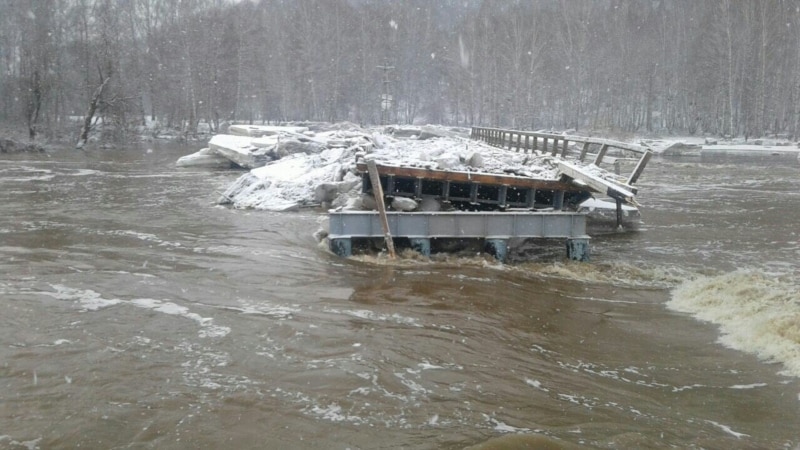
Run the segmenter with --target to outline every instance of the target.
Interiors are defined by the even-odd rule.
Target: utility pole
[[[380,100],[380,125],[387,125],[390,110],[392,106],[392,97],[389,93],[389,85],[391,81],[389,77],[389,72],[395,68],[394,66],[389,66],[386,58],[383,65],[375,66],[383,71],[383,77],[382,92]]]

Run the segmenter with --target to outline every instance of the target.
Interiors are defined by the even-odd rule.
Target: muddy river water
[[[462,448],[513,434],[525,434],[522,444],[560,442],[587,448],[797,448],[800,444],[800,227],[800,165],[794,159],[681,160],[653,159],[640,182],[644,226],[641,231],[593,237],[591,263],[567,262],[560,245],[532,252],[529,262],[501,265],[481,256],[439,256],[430,261],[406,259],[391,263],[380,257],[337,258],[319,246],[312,235],[326,219],[319,211],[271,213],[215,206],[216,197],[240,172],[177,169],[173,161],[196,148],[145,146],[120,150],[56,151],[46,154],[3,155],[0,161],[0,449],[92,448],[321,448]]]

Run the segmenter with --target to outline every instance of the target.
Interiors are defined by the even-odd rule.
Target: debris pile
[[[565,177],[558,163],[564,160],[548,154],[511,152],[468,138],[469,130],[429,126],[417,127],[366,129],[350,124],[339,124],[326,128],[231,125],[228,134],[212,137],[208,148],[178,160],[179,165],[205,165],[218,166],[232,163],[251,170],[234,182],[222,195],[220,202],[239,208],[251,208],[275,211],[286,211],[308,206],[362,210],[375,208],[369,197],[362,195],[362,175],[356,167],[360,158],[372,158],[381,165],[478,174],[499,175],[541,180],[561,180]],[[396,210],[420,210],[440,207],[423,201],[398,198],[389,204]],[[592,165],[575,162],[588,173],[618,182],[619,178],[611,173]]]

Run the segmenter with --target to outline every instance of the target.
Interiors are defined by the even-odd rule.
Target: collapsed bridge
[[[638,145],[596,138],[524,131],[474,127],[471,131],[470,138],[508,151],[542,158],[558,170],[554,179],[527,176],[512,172],[504,174],[434,169],[426,166],[396,165],[361,160],[356,165],[362,176],[362,193],[375,196],[379,206],[394,198],[433,199],[450,209],[435,211],[387,211],[381,206],[377,211],[330,211],[330,249],[343,257],[352,254],[352,239],[386,237],[388,247],[393,251],[392,236],[408,239],[411,247],[425,255],[430,255],[432,239],[482,239],[488,252],[502,261],[507,257],[509,239],[515,238],[566,238],[567,255],[569,259],[585,261],[589,258],[589,237],[586,233],[586,215],[577,211],[577,205],[595,194],[607,196],[616,202],[617,225],[621,224],[623,203],[636,205],[636,183],[653,154],[649,149]],[[606,171],[600,166],[611,152],[615,154],[614,161],[635,160],[633,171],[626,177]],[[637,158],[627,158],[631,153]]]

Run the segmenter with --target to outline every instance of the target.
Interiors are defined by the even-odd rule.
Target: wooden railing
[[[536,152],[565,158],[569,155],[569,143],[580,144],[580,152],[576,157],[581,161],[585,160],[591,145],[596,145],[600,147],[594,157],[593,164],[600,165],[610,148],[615,148],[636,153],[641,155],[632,173],[628,176],[626,185],[633,185],[641,175],[646,165],[652,156],[652,152],[645,147],[633,144],[610,140],[597,138],[524,131],[492,128],[474,127],[471,130],[471,138],[483,141],[493,146],[519,152]]]

